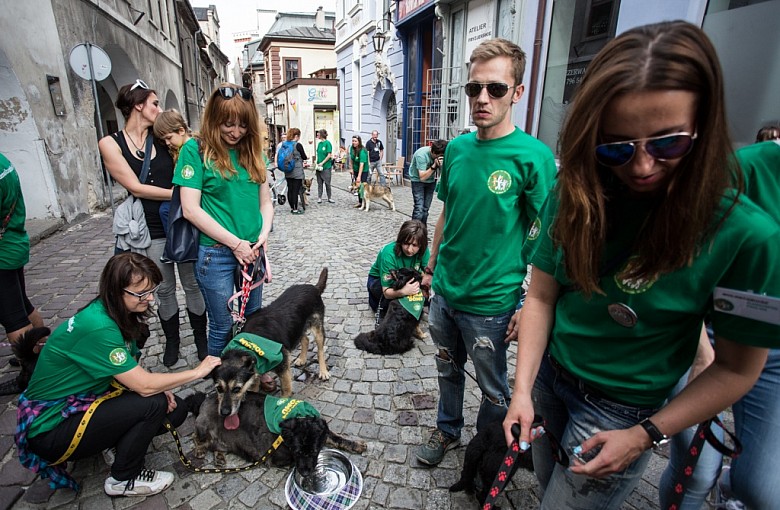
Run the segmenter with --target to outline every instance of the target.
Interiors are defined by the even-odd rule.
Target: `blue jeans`
[[[209,355],[219,356],[230,338],[233,321],[231,314],[228,308],[228,300],[241,285],[241,266],[228,247],[219,245],[210,247],[204,246],[199,246],[199,253],[195,268],[195,276],[204,298],[208,315],[208,351]],[[244,315],[248,315],[262,307],[262,285],[250,292],[249,298]],[[252,266],[248,270],[251,275]]]
[[[508,324],[515,310],[494,316],[480,316],[452,309],[441,295],[433,295],[429,310],[429,326],[432,339],[440,351],[435,357],[440,394],[436,427],[451,437],[459,438],[464,424],[463,407],[465,384],[464,366],[469,355],[474,365],[475,375],[482,393],[482,400],[477,419],[477,431],[495,420],[503,420],[508,406],[510,391],[507,380],[507,370],[506,353],[508,346],[504,341]],[[443,357],[441,351],[445,351],[447,357]]]
[[[546,353],[543,359],[534,386],[532,395],[535,411],[546,420],[546,429],[559,439],[563,448],[568,451],[597,432],[602,431],[629,428],[655,413],[656,409],[641,408],[615,402],[589,392],[582,384],[575,385],[561,376],[551,364]],[[625,470],[600,479],[575,474],[554,461],[550,444],[545,435],[532,443],[534,470],[544,492],[541,508],[552,510],[567,508],[579,508],[593,510],[618,509],[639,483],[643,472],[652,455],[651,450],[646,451]]]
[[[432,202],[436,186],[436,182],[429,182],[431,183],[411,181],[411,185],[414,204],[412,216],[412,219],[416,219],[427,225],[428,212]]]
[[[697,510],[701,508],[709,492],[713,487],[720,472],[722,464],[722,455],[706,442],[705,442],[692,475],[688,482],[688,486],[679,510]],[[669,502],[668,498],[676,481],[680,479],[680,470],[684,468],[685,457],[698,425],[688,428],[673,436],[671,440],[669,462],[661,477],[659,484],[659,496],[660,508],[669,508]],[[671,399],[680,393],[687,384],[689,376],[689,370],[679,380],[669,397]],[[724,434],[722,429],[716,425],[712,427],[712,431],[721,442],[724,438]]]

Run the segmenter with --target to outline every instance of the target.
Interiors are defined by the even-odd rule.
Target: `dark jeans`
[[[286,178],[288,186],[287,196],[290,206],[293,211],[298,209],[299,196],[300,196],[303,180],[301,179]]]
[[[24,272],[24,267],[11,270],[0,270],[0,286],[3,290],[0,294],[0,322],[7,332],[13,332],[24,328],[30,324],[29,316],[35,309],[26,294]]]
[[[414,206],[412,215],[412,219],[416,219],[427,225],[428,212],[432,202],[436,186],[436,181],[428,183],[412,181],[411,183]]]
[[[148,447],[154,436],[165,433],[167,429],[162,425],[166,416],[167,400],[165,394],[159,394],[149,397],[143,397],[133,392],[127,391],[116,397],[106,400],[98,406],[87,426],[84,435],[69,460],[76,460],[92,456],[108,448],[116,447],[115,461],[111,469],[111,476],[118,480],[128,480],[138,475],[144,466],[144,460]],[[29,439],[29,444],[32,451],[41,457],[52,462],[58,459],[68,447],[79,425],[84,413],[78,413],[69,417],[53,429]],[[177,406],[172,413],[167,415],[174,427],[180,426],[187,417],[187,407],[181,398],[176,397]]]

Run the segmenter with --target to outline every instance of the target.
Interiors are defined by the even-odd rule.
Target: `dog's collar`
[[[417,319],[419,320],[421,316],[425,299],[422,292],[418,292],[417,294],[400,298],[398,300],[402,307],[411,314]]]
[[[270,396],[266,396],[264,407],[264,413],[268,429],[274,434],[281,434],[281,422],[289,418],[312,417],[319,418],[320,414],[318,410],[308,402],[288,397],[281,398]]]
[[[242,350],[240,351],[251,353],[256,360],[255,367],[257,373],[262,374],[271,370],[280,364],[283,359],[282,348],[281,344],[254,334],[243,332],[234,337],[226,346],[223,350],[222,354],[229,350]]]

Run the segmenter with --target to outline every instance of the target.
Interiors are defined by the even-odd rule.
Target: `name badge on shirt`
[[[775,325],[780,325],[780,299],[773,297],[741,291],[719,287],[716,287],[713,294],[714,298],[713,304],[716,311],[763,322]]]

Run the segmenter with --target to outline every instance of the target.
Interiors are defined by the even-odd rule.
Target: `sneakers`
[[[104,490],[107,495],[112,496],[147,496],[159,493],[166,489],[173,483],[174,479],[173,473],[146,469],[142,469],[140,473],[134,478],[126,481],[119,481],[110,476],[106,480],[104,484]]]
[[[438,465],[443,459],[446,451],[455,447],[459,444],[460,439],[451,437],[440,430],[436,428],[433,432],[427,444],[422,446],[417,450],[416,457],[419,462],[431,466]]]
[[[729,484],[726,480],[728,479],[729,475],[730,466],[724,466],[716,484],[715,489],[714,508],[724,510],[746,510],[747,508],[741,501],[731,498]]]
[[[335,200],[334,200],[330,198],[328,200],[329,203],[335,203]]]
[[[293,210],[292,209],[291,214],[295,215],[299,215],[304,214],[304,210],[300,209],[296,210]]]
[[[115,461],[116,453],[116,447],[112,447],[102,451],[102,455],[105,462],[107,466],[111,467]]]
[[[318,198],[317,201],[318,204],[321,204],[322,203],[322,199],[320,198]]]

